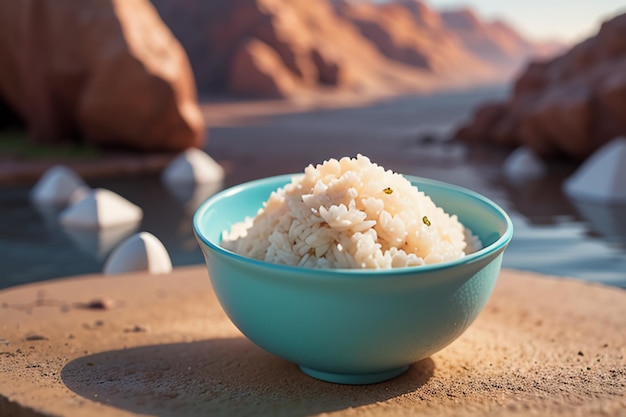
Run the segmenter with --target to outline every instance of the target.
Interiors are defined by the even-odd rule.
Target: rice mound
[[[255,217],[234,225],[229,232],[223,232],[222,246],[239,254],[273,263],[314,268],[363,268],[378,269],[425,265],[458,259],[481,247],[478,239],[458,221],[456,215],[449,215],[401,175],[385,169],[372,162],[365,156],[359,155],[355,158],[331,159],[317,166],[309,165],[302,175],[295,176],[289,184],[273,192]]]

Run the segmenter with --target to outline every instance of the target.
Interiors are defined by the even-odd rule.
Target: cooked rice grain
[[[449,215],[401,175],[374,164],[365,156],[359,155],[355,158],[331,159],[317,166],[309,165],[303,175],[295,176],[289,184],[273,192],[254,218],[248,218],[223,234],[222,246],[239,254],[273,263],[314,268],[364,268],[377,269],[424,265],[454,260],[480,248],[480,241],[458,221],[456,215]]]

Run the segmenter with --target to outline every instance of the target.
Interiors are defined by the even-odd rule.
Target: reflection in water
[[[574,199],[571,200],[579,214],[589,223],[591,231],[599,235],[611,245],[622,249],[626,249],[626,204],[604,204]]]
[[[223,181],[208,183],[197,183],[175,184],[164,182],[166,189],[180,204],[183,209],[184,213],[177,221],[173,221],[172,224],[176,225],[177,240],[181,250],[189,253],[196,252],[198,247],[193,231],[193,216],[198,207],[207,199],[221,190],[224,185]]]
[[[424,129],[443,134],[468,115],[475,103],[506,96],[507,88],[472,91],[384,101],[370,107],[338,109],[269,117],[263,125],[212,126],[206,151],[221,163],[228,163],[224,187],[263,177],[301,171],[308,163],[318,163],[331,157],[354,156],[358,153],[366,155],[379,164],[394,171],[448,182],[471,189],[495,201],[511,215],[515,229],[513,240],[504,257],[504,266],[607,283],[626,287],[626,250],[623,243],[623,217],[618,209],[610,213],[591,213],[567,199],[561,191],[561,183],[575,168],[550,164],[547,176],[538,181],[513,182],[505,178],[501,167],[509,153],[489,146],[468,147],[454,142],[439,143],[434,137],[424,141]],[[28,187],[0,187],[0,287],[70,275],[102,271],[102,263],[80,252],[75,243],[56,223],[56,214],[38,215],[28,200]],[[163,242],[175,266],[203,263],[203,258],[193,236],[192,223],[193,208],[217,189],[167,189],[158,174],[89,181],[89,186],[110,189],[142,208],[145,215],[138,230],[150,232]]]
[[[521,182],[509,182],[501,173],[502,156],[486,149],[470,151],[468,155],[449,145],[432,144],[418,149],[407,148],[390,167],[401,172],[450,182],[475,190],[500,204],[512,217],[515,230],[513,240],[504,257],[504,267],[530,270],[552,275],[567,276],[626,287],[626,207],[600,207],[569,200],[561,191],[561,185],[569,170],[552,167],[548,176],[540,180]],[[58,223],[58,210],[33,207],[28,201],[28,187],[8,189],[0,193],[0,244],[0,263],[4,269],[0,287],[70,275],[101,272],[106,255],[125,237],[139,231],[150,232],[163,242],[175,266],[203,263],[203,258],[193,235],[192,219],[194,211],[200,203],[222,188],[255,178],[241,176],[238,170],[245,171],[245,162],[236,161],[233,170],[236,180],[228,176],[226,184],[169,188],[155,175],[93,181],[90,186],[108,188],[141,207],[145,213],[142,222],[131,230],[111,230],[98,233],[63,229]],[[290,167],[276,167],[269,175],[280,174],[278,168],[294,170]],[[305,162],[294,159],[293,165]],[[446,153],[454,148],[458,153]],[[453,163],[442,163],[444,159]]]
[[[115,247],[125,239],[137,231],[140,223],[131,223],[118,226],[100,229],[93,229],[73,227],[67,227],[63,228],[64,233],[74,242],[79,250],[84,253],[99,261],[104,260]]]
[[[609,206],[570,200],[562,191],[562,184],[571,174],[574,167],[562,166],[552,166],[548,175],[541,179],[525,181],[510,181],[497,177],[492,182],[492,187],[499,188],[505,192],[505,202],[501,202],[512,217],[515,230],[513,240],[505,256],[503,266],[519,269],[530,270],[550,275],[573,277],[626,288],[626,206]]]
[[[540,178],[518,181],[500,177],[493,181],[494,186],[502,187],[506,193],[507,199],[514,207],[516,211],[524,216],[530,223],[538,225],[546,225],[559,223],[564,218],[576,216],[576,212],[568,198],[562,193],[561,188],[563,181],[568,176],[569,170],[556,167],[550,175]]]
[[[203,202],[211,196],[219,191],[223,188],[223,181],[217,181],[217,182],[198,184],[194,183],[176,184],[165,182],[165,185],[169,193],[178,201],[182,204],[186,212],[192,215],[200,205]]]
[[[163,182],[160,176],[136,176],[132,181],[124,180],[108,180],[103,184],[141,207],[145,213],[140,227],[140,231],[150,232],[162,242],[170,255],[174,267],[183,265],[198,264],[202,263],[203,259],[193,233],[192,218],[196,208],[207,198],[222,188],[222,183],[204,184],[170,187]]]
[[[65,207],[61,206],[42,205],[35,204],[31,205],[39,216],[47,230],[51,232],[56,231],[60,226],[58,221],[58,217]]]

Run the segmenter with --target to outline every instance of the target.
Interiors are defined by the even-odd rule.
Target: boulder
[[[173,160],[162,173],[162,180],[169,193],[179,202],[183,205],[184,211],[188,214],[192,215],[202,202],[222,189],[225,173],[223,168],[205,152],[194,147],[183,152]]]
[[[498,143],[513,146],[523,145],[542,156],[565,155],[578,160],[583,160],[616,136],[626,135],[626,14],[622,14],[602,24],[598,34],[575,46],[563,55],[548,61],[531,63],[516,82],[512,97],[501,103],[490,103],[477,110],[471,122],[457,131],[456,136],[464,141]]]
[[[105,275],[145,271],[152,274],[166,274],[172,272],[172,264],[169,254],[161,241],[152,234],[147,232],[142,232],[131,236],[125,240],[113,250],[105,263],[103,270]]]
[[[165,182],[175,187],[186,184],[197,184],[220,183],[224,177],[224,171],[222,167],[206,153],[200,149],[192,148],[183,152],[174,159],[164,170],[162,177]]]
[[[0,95],[24,122],[30,136],[40,143],[55,143],[78,137],[96,145],[122,147],[148,151],[158,150],[173,151],[201,145],[204,139],[203,119],[197,103],[194,80],[186,54],[148,0],[95,0],[52,2],[44,0],[0,1]]]
[[[80,176],[71,169],[61,165],[57,165],[47,170],[35,185],[30,193],[30,198],[32,202],[38,205],[49,206],[64,206],[71,202],[72,198],[89,189]]]
[[[142,209],[119,195],[109,190],[100,188],[91,191],[82,198],[72,204],[60,213],[59,217],[60,223],[66,227],[90,229],[94,230],[117,227],[125,225],[138,224],[143,219],[143,213]]]
[[[565,181],[563,188],[567,195],[576,200],[584,200],[602,203],[626,203],[626,137],[620,137],[613,140],[598,150],[581,165],[574,174]]]
[[[508,107],[507,103],[501,102],[489,102],[484,104],[475,111],[471,124],[462,127],[456,132],[455,136],[461,138],[468,142],[480,142],[484,140],[484,132],[491,128],[494,128],[491,138],[494,142],[498,142],[498,138],[502,136],[501,142],[507,143],[506,134],[504,131],[501,135],[496,135],[495,130],[500,127],[508,111]]]
[[[546,175],[547,171],[547,167],[544,161],[539,158],[534,152],[525,147],[520,147],[511,153],[504,162],[502,168],[504,173],[509,180],[516,182],[521,182],[538,179]]]

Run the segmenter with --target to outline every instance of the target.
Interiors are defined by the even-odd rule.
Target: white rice
[[[273,263],[314,268],[363,268],[378,269],[425,265],[458,259],[481,247],[480,241],[458,221],[456,215],[449,215],[401,175],[374,164],[365,156],[359,155],[355,158],[331,159],[317,166],[309,165],[302,175],[294,177],[290,184],[273,192],[255,217],[234,225],[230,231],[223,234],[222,246],[239,254]]]

